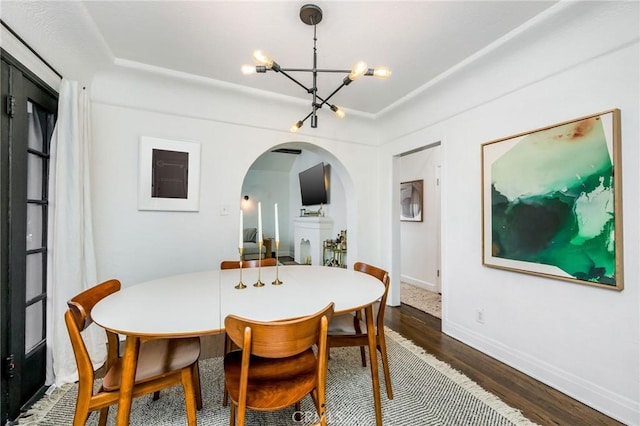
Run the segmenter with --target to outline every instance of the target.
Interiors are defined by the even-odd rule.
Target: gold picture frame
[[[621,143],[620,109],[611,110],[484,143],[481,147],[482,175],[482,261],[485,266],[520,272],[615,290],[623,290],[623,262]]]

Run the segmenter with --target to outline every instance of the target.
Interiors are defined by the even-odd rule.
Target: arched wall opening
[[[260,202],[264,238],[275,238],[275,204],[278,204],[279,243],[278,257],[295,257],[296,247],[301,241],[295,241],[294,221],[301,216],[302,205],[298,173],[322,162],[328,166],[328,204],[307,206],[306,210],[317,211],[321,208],[323,217],[332,222],[331,229],[327,233],[328,239],[336,239],[342,230],[346,230],[347,242],[347,253],[344,266],[349,267],[356,261],[358,254],[357,199],[354,195],[355,188],[353,180],[343,161],[334,153],[325,148],[310,142],[294,141],[276,145],[259,155],[249,168],[243,180],[240,198],[244,212],[244,227],[257,227],[257,207]],[[275,251],[274,243],[271,251]]]

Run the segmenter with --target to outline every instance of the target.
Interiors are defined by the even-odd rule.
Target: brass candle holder
[[[278,272],[278,267],[279,263],[278,258],[279,244],[279,240],[276,240],[275,244],[276,250],[276,277],[274,281],[273,280],[272,285],[280,285],[284,282],[280,280],[279,281]]]
[[[247,286],[243,283],[242,278],[242,273],[243,253],[243,248],[239,246],[239,268],[240,278],[239,283],[233,288],[239,289],[243,289]]]
[[[262,256],[262,252],[263,240],[259,238],[258,245],[258,278],[257,282],[252,285],[255,287],[261,287],[265,285],[261,280],[261,270]]]

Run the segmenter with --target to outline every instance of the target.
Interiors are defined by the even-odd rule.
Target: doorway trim
[[[389,291],[388,304],[392,306],[397,306],[401,305],[400,298],[401,264],[401,231],[400,210],[398,207],[400,203],[401,163],[402,157],[439,146],[444,150],[444,144],[439,139],[438,141],[423,145],[398,153],[391,155],[391,185],[390,198],[391,202],[390,209],[390,251],[387,252],[391,263],[390,271],[391,277],[391,285]],[[439,169],[437,172],[440,186],[439,193],[439,223],[437,227],[438,231],[439,245],[438,255],[439,285],[439,291],[443,294],[442,275],[442,220],[441,220],[443,208],[442,197],[442,192],[443,160],[441,160]]]

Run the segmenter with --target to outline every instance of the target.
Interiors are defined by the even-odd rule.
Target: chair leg
[[[236,405],[232,402],[230,406],[230,426],[235,426],[236,424],[235,418],[236,416]]]
[[[109,407],[104,407],[104,408],[100,410],[99,422],[99,426],[106,426],[107,422]]]
[[[73,426],[83,426],[85,425],[89,415],[89,406],[91,397],[91,393],[87,393],[86,388],[82,389],[82,387],[79,391],[76,404],[76,410],[74,415]]]
[[[232,346],[233,344],[231,340],[225,332],[225,350],[224,354],[226,355],[227,354],[232,350]],[[225,384],[223,391],[223,406],[227,406],[228,402],[228,392]]]
[[[181,379],[185,398],[185,402],[188,425],[191,426],[197,426],[196,407],[196,400],[194,384],[195,379],[192,375],[192,367],[182,368],[181,375]]]
[[[237,422],[237,426],[244,426],[245,424],[246,405],[247,404],[244,403],[240,404],[235,407],[236,411]]]
[[[196,409],[201,410],[203,406],[202,399],[201,384],[200,380],[199,367],[199,362],[197,361],[193,364],[192,370],[193,384],[195,393],[196,403]]]
[[[153,394],[152,400],[155,401],[159,399],[160,395],[160,391],[155,391]]]
[[[362,366],[365,367],[367,366],[366,359],[365,347],[364,346],[360,346],[360,349]]]
[[[378,336],[379,343],[378,347],[380,351],[382,360],[383,370],[385,378],[386,390],[388,399],[393,399],[393,394],[390,373],[390,371],[387,354],[386,343],[384,332]]]
[[[302,420],[302,413],[300,412],[301,408],[301,405],[299,401],[294,404],[294,418],[293,416],[294,421],[298,422]]]
[[[77,410],[74,416],[73,426],[85,426],[88,418],[88,412],[84,412],[82,413],[78,411]]]

